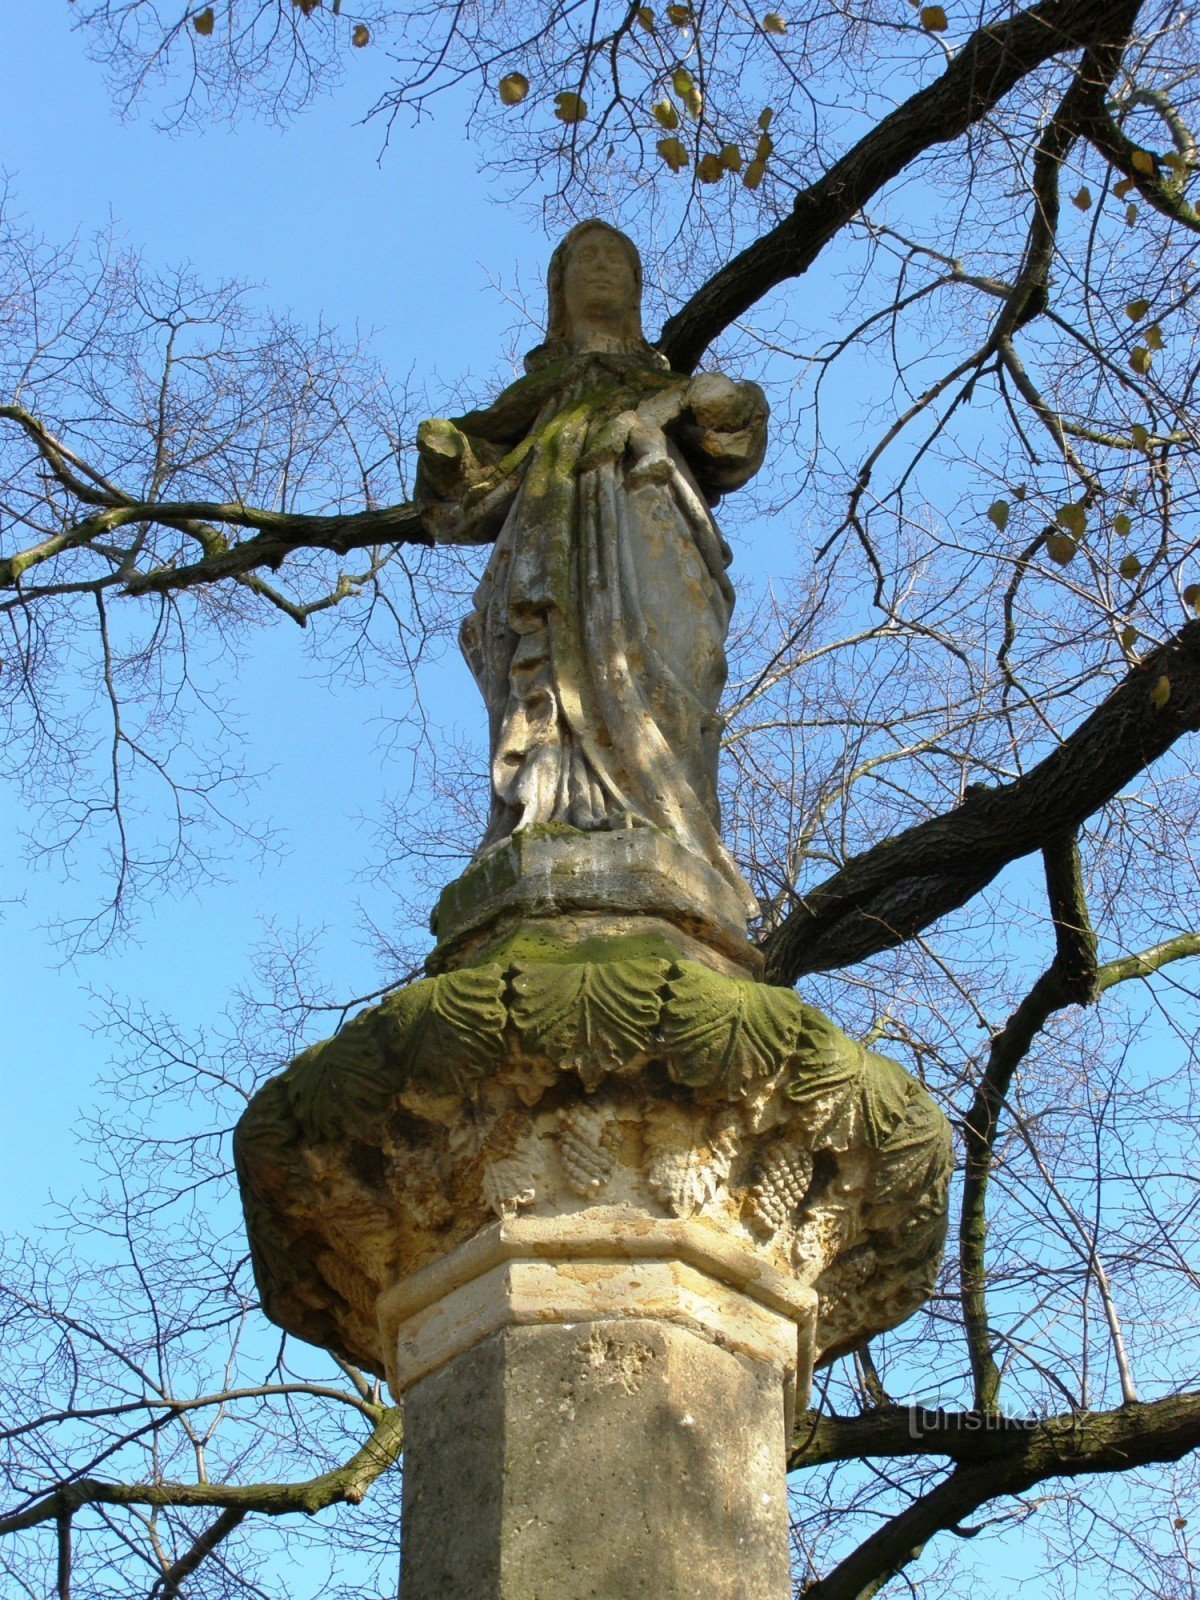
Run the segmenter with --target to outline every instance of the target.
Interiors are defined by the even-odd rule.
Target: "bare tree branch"
[[[709,344],[775,286],[806,271],[832,237],[885,185],[933,145],[952,141],[990,112],[1032,69],[1058,53],[1126,35],[1139,11],[1138,0],[1042,0],[1038,5],[980,29],[969,39],[940,78],[905,101],[795,199],[790,216],[760,237],[711,277],[664,326],[659,342],[675,369],[691,371]]]
[[[1063,743],[1028,773],[997,788],[974,786],[958,808],[922,823],[864,852],[804,896],[765,942],[768,977],[775,983],[793,983],[803,974],[845,966],[903,942],[975,895],[1008,863],[1038,849],[1055,836],[1076,829],[1186,733],[1200,730],[1200,623],[1188,622],[1168,643],[1149,653]],[[1170,694],[1161,706],[1154,697],[1165,678]]]
[[[88,1477],[68,1483],[23,1510],[0,1517],[0,1536],[55,1520],[86,1505],[210,1507],[275,1516],[296,1512],[311,1514],[337,1503],[359,1504],[377,1478],[400,1458],[403,1433],[400,1407],[381,1408],[370,1436],[344,1464],[305,1482],[248,1484],[114,1483]]]
[[[998,1496],[1020,1494],[1049,1478],[1121,1472],[1140,1465],[1175,1461],[1200,1446],[1200,1392],[1186,1392],[1157,1401],[1127,1405],[1111,1411],[1060,1415],[1034,1424],[1009,1420],[991,1431],[979,1412],[953,1415],[904,1411],[874,1412],[858,1419],[801,1419],[797,1435],[803,1442],[790,1458],[791,1468],[851,1457],[912,1454],[915,1450],[946,1455],[957,1463],[952,1474],[869,1537],[828,1575],[803,1590],[804,1600],[857,1600],[873,1593],[881,1575],[891,1576],[903,1568],[936,1532],[956,1527],[967,1515]]]

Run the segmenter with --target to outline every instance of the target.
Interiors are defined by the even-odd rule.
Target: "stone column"
[[[400,1600],[629,1600],[642,1595],[667,1600],[789,1600],[788,1520],[781,1460],[788,1440],[779,1370],[659,1319],[621,1318],[512,1328],[493,1334],[415,1384],[404,1399],[405,1457]]]
[[[699,1588],[714,1600],[788,1600],[790,1586],[784,1460],[800,1368],[807,1384],[817,1298],[702,1223],[659,1222],[626,1209],[596,1208],[568,1218],[521,1218],[500,1223],[382,1296],[378,1312],[392,1390],[403,1395],[406,1445],[401,1600],[576,1600],[653,1594],[657,1600],[691,1600]]]
[[[812,1368],[905,1318],[930,1292],[944,1234],[949,1128],[918,1084],[893,1063],[862,1048],[794,994],[758,983],[723,950],[648,916],[583,911],[466,937],[434,975],[396,993],[299,1058],[257,1095],[239,1125],[236,1150],[257,1278],[267,1313],[282,1326],[386,1377],[405,1408],[402,1600],[786,1600],[789,1593],[785,1455],[796,1408],[807,1404]]]

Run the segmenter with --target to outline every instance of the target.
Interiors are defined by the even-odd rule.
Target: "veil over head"
[[[635,287],[635,299],[622,330],[629,350],[650,360],[653,364],[667,366],[665,358],[648,343],[643,334],[641,319],[643,272],[640,254],[633,240],[611,224],[599,218],[590,218],[580,222],[570,229],[553,251],[547,273],[548,308],[545,341],[525,355],[526,372],[533,373],[571,354],[571,321],[565,293],[566,267],[573,247],[589,233],[601,231],[619,245],[631,268]]]

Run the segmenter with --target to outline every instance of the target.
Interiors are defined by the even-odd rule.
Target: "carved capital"
[[[412,1284],[435,1281],[444,1261],[468,1262],[515,1239],[569,1239],[575,1262],[595,1261],[598,1239],[626,1240],[604,1259],[627,1261],[631,1237],[654,1239],[650,1256],[737,1288],[736,1279],[667,1249],[668,1240],[693,1249],[695,1230],[794,1295],[805,1308],[811,1358],[825,1361],[911,1314],[931,1290],[944,1235],[950,1148],[949,1126],[920,1086],[894,1063],[859,1046],[793,993],[729,975],[658,946],[616,939],[537,960],[511,946],[489,961],[422,979],[355,1018],[336,1037],[305,1052],[257,1094],[237,1130],[236,1153],[258,1282],[268,1314],[286,1328],[379,1373],[393,1364],[399,1304],[411,1305]],[[482,1295],[490,1308],[465,1317],[525,1316],[536,1287],[582,1316],[579,1281],[536,1269],[537,1253],[492,1261],[487,1291],[454,1285],[459,1311]],[[596,1270],[591,1291],[611,1309],[619,1292],[642,1304],[623,1266]],[[656,1281],[664,1304],[698,1305],[664,1267]]]

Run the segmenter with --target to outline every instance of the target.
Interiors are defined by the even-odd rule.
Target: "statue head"
[[[642,268],[637,248],[629,237],[603,220],[594,218],[579,223],[566,234],[552,254],[548,272],[548,308],[546,340],[526,357],[526,369],[532,371],[565,357],[591,350],[633,353],[662,361],[644,339],[641,321]]]

